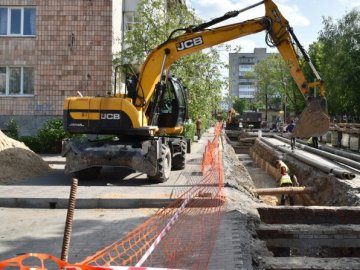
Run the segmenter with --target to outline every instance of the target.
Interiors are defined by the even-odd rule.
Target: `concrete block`
[[[349,148],[350,136],[348,133],[343,133],[345,132],[342,133],[341,146],[345,148]]]
[[[350,150],[357,151],[359,150],[359,136],[351,135],[350,136]]]
[[[339,132],[335,131],[331,131],[331,145],[334,146],[339,146],[338,137],[339,139]]]

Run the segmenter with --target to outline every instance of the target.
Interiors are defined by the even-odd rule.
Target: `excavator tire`
[[[157,173],[153,176],[148,175],[148,179],[153,182],[157,183],[161,183],[165,182],[169,179],[171,171],[171,167],[172,161],[171,156],[171,152],[168,146],[162,143],[161,148],[161,155],[157,165]]]
[[[185,168],[185,164],[187,148],[187,144],[186,141],[180,141],[179,148],[180,146],[180,153],[178,153],[173,157],[172,162],[172,169],[175,170],[181,170]]]
[[[89,180],[98,178],[99,175],[101,171],[102,167],[91,167],[80,171],[74,172],[74,177],[78,179],[79,180]]]

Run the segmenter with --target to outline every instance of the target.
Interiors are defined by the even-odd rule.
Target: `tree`
[[[327,96],[329,107],[329,113],[334,116],[337,115],[345,115],[360,118],[360,91],[357,89],[360,84],[360,11],[355,9],[346,14],[344,17],[335,22],[330,18],[324,18],[323,22],[324,27],[319,36],[319,41],[311,45],[311,55],[318,59],[319,69],[325,83]]]
[[[194,25],[200,22],[192,10],[187,9],[184,5],[177,4],[175,8],[171,8],[165,11],[165,5],[163,0],[141,0],[138,4],[135,17],[136,21],[131,31],[126,32],[125,37],[123,42],[125,49],[118,54],[114,64],[142,63],[150,51],[168,39],[169,35],[174,29],[185,28],[190,25]],[[171,72],[181,79],[188,90],[189,116],[194,119],[200,116],[205,124],[211,117],[214,110],[218,108],[221,98],[221,88],[224,83],[221,78],[219,68],[220,58],[218,53],[215,49],[210,49],[205,52],[198,52],[182,58],[175,62],[171,68]],[[180,31],[173,36],[175,36],[185,31]]]
[[[240,114],[242,114],[245,110],[249,108],[249,105],[247,100],[245,99],[240,99],[239,97],[235,97],[235,99],[232,105],[233,108]]]
[[[255,97],[258,108],[265,108],[265,118],[267,122],[267,112],[269,108],[277,110],[287,108],[287,111],[292,111],[298,114],[302,111],[304,104],[304,100],[294,81],[284,60],[279,54],[273,54],[254,66],[254,72],[249,76],[254,76],[257,88]]]

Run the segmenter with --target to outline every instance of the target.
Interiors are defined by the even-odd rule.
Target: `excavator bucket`
[[[325,97],[320,97],[322,98],[317,98],[312,100],[307,106],[301,114],[299,119],[296,124],[295,128],[291,137],[302,138],[317,137],[323,135],[329,130],[330,120],[327,114],[327,103]]]

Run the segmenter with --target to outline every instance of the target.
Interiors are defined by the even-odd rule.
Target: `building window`
[[[133,30],[135,22],[135,17],[134,12],[127,12],[129,13],[124,13],[124,28],[125,32]]]
[[[243,65],[239,65],[239,71],[253,71],[254,69],[254,65],[248,64],[241,64]]]
[[[36,8],[32,7],[0,7],[0,35],[7,36],[36,36]]]
[[[34,81],[35,73],[33,67],[0,67],[0,95],[4,96],[25,95],[34,95]]]
[[[0,95],[4,95],[6,92],[6,68],[4,67],[0,67]]]
[[[246,57],[242,56],[244,57],[239,58],[239,63],[255,63],[255,58],[253,57]]]

